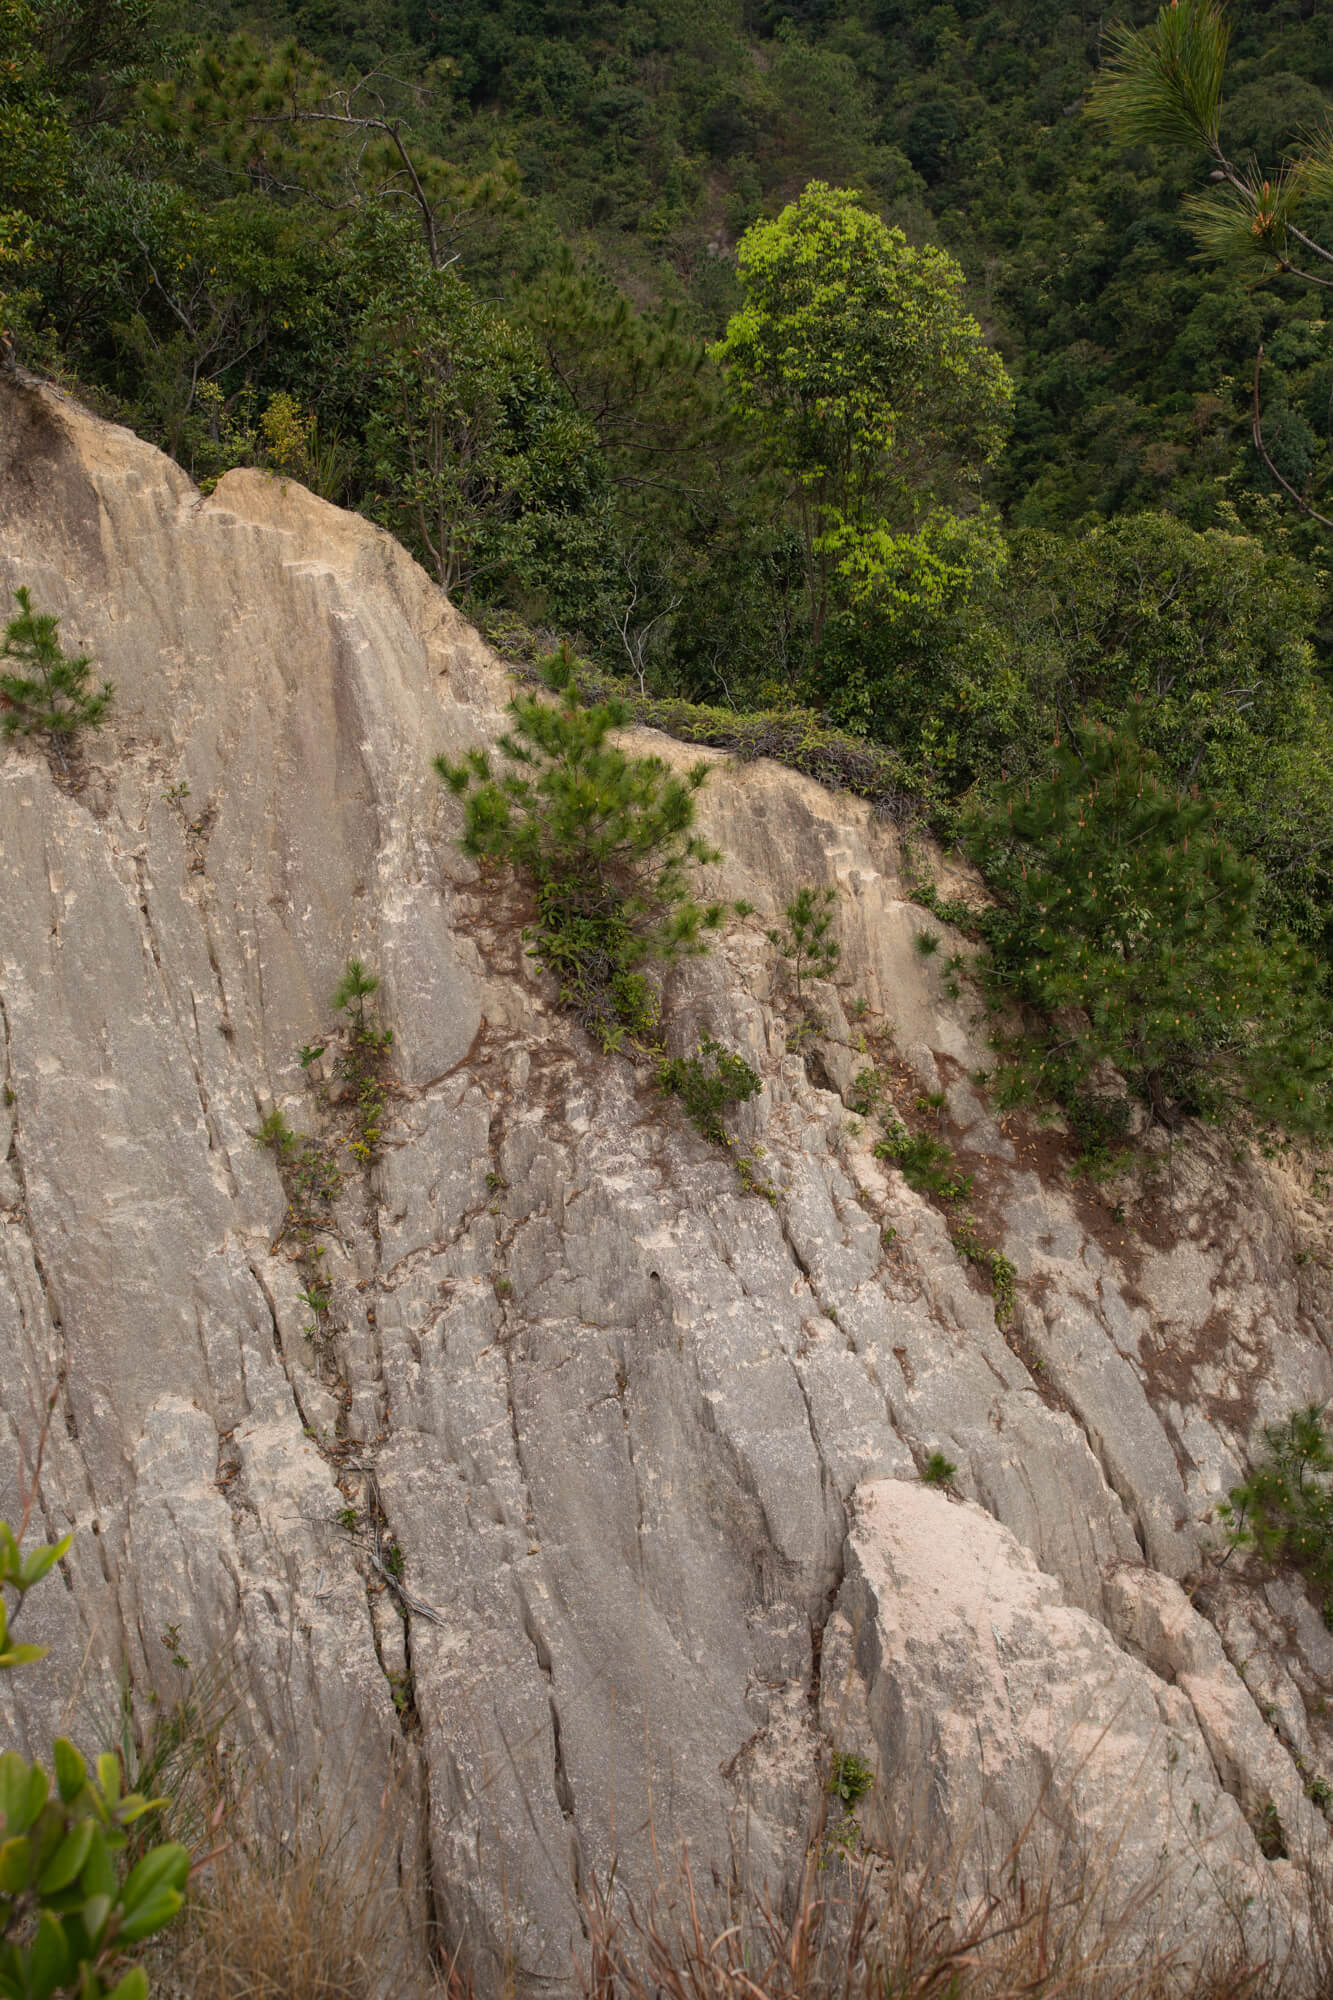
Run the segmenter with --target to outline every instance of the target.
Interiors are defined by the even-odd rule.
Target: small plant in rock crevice
[[[867,1761],[855,1752],[836,1752],[833,1757],[824,1789],[841,1807],[841,1817],[825,1831],[819,1861],[821,1870],[836,1853],[851,1858],[860,1848],[861,1832],[855,1817],[855,1809],[874,1787],[874,1774]]]
[[[946,898],[928,878],[918,874],[909,881],[908,891],[913,901],[929,911],[943,922],[969,936],[974,936],[983,924],[985,913],[959,898]]]
[[[761,1077],[744,1059],[709,1036],[700,1041],[690,1056],[661,1060],[655,1077],[660,1090],[679,1097],[686,1112],[702,1136],[711,1143],[728,1147],[732,1142],[723,1122],[723,1113],[734,1106],[750,1100],[764,1088]]]
[[[351,957],[331,1001],[344,1016],[340,1049],[331,1070],[341,1089],[332,1094],[314,1067],[330,1046],[328,1041],[303,1046],[297,1053],[306,1079],[341,1130],[327,1142],[296,1132],[277,1107],[261,1120],[255,1140],[273,1152],[287,1199],[287,1210],[279,1237],[292,1245],[302,1282],[298,1296],[312,1316],[303,1333],[313,1345],[315,1359],[326,1382],[338,1376],[331,1321],[333,1288],[322,1261],[326,1250],[317,1239],[331,1227],[333,1204],[346,1186],[336,1150],[341,1142],[361,1166],[370,1166],[378,1155],[390,1085],[387,1066],[393,1031],[379,1026],[369,1005],[381,983],[360,958]]]
[[[883,1122],[883,1135],[872,1148],[876,1156],[897,1166],[910,1186],[948,1211],[971,1197],[975,1177],[961,1168],[949,1145],[932,1131],[913,1131],[891,1105],[889,1078],[872,1065],[856,1074],[848,1101],[852,1110],[864,1116],[877,1115]],[[957,1253],[985,1273],[990,1282],[997,1328],[1003,1331],[1011,1326],[1016,1306],[1016,1268],[1001,1251],[984,1244],[976,1216],[966,1210],[949,1215],[949,1233]],[[914,1112],[937,1123],[948,1101],[945,1091],[918,1090],[913,1101]],[[897,1231],[886,1230],[881,1238],[886,1248],[896,1241]]]
[[[1260,1852],[1268,1861],[1287,1859],[1288,1847],[1284,1830],[1275,1802],[1269,1799],[1251,1814],[1250,1825]]]
[[[298,1137],[281,1110],[276,1107],[263,1116],[255,1134],[256,1142],[273,1152],[280,1162],[286,1160],[297,1147]]]
[[[833,1757],[825,1787],[826,1792],[837,1799],[845,1811],[852,1811],[872,1789],[874,1784],[874,1772],[864,1758],[854,1752],[836,1752]]]
[[[943,1452],[935,1451],[929,1457],[921,1476],[924,1484],[939,1488],[948,1488],[957,1473],[957,1467]]]
[[[992,1249],[984,1254],[990,1270],[996,1326],[1004,1331],[1012,1324],[1015,1310],[1017,1271],[1012,1262],[1001,1252]]]
[[[899,1120],[895,1119],[886,1126],[885,1136],[873,1148],[877,1157],[890,1160],[899,1167],[908,1183],[917,1192],[926,1193],[946,1202],[964,1199],[972,1192],[973,1176],[960,1169],[950,1148],[930,1134],[912,1132]]]
[[[385,1067],[393,1039],[392,1028],[380,1028],[366,1012],[366,1002],[379,990],[379,977],[370,973],[361,958],[353,957],[347,961],[343,977],[333,997],[333,1006],[348,1017],[347,1045],[334,1064],[335,1074],[347,1083],[354,1109],[354,1129],[346,1144],[361,1165],[370,1165],[378,1154],[387,1095]]]
[[[279,1108],[274,1108],[263,1117],[255,1134],[256,1142],[273,1153],[289,1204],[283,1232],[304,1249],[326,1222],[328,1207],[341,1190],[342,1180],[335,1163],[315,1139],[295,1131]],[[316,1272],[305,1272],[308,1287],[316,1282]]]
[[[695,830],[696,796],[709,775],[706,761],[679,777],[658,757],[631,757],[608,739],[631,718],[624,702],[608,701],[587,709],[578,703],[573,662],[565,651],[548,660],[543,678],[558,701],[522,694],[508,704],[512,725],[498,746],[506,765],[496,773],[487,754],[475,750],[457,764],[438,756],[434,767],[454,794],[467,800],[461,846],[466,855],[514,868],[535,892],[536,918],[528,933],[531,952],[558,983],[560,999],[603,1049],[649,1048],[657,1035],[658,1005],[644,968],[707,950],[708,937],[723,921],[724,905],[697,903],[690,889],[691,869],[722,858]]]
[[[734,1161],[737,1179],[744,1193],[757,1196],[776,1206],[780,1192],[772,1181],[762,1172],[755,1155],[738,1153]]]
[[[854,1079],[847,1105],[853,1114],[862,1118],[869,1118],[881,1109],[886,1091],[886,1079],[873,1065],[863,1068]]]
[[[1001,1252],[988,1246],[982,1241],[976,1217],[968,1211],[955,1218],[950,1230],[951,1240],[959,1254],[986,1274],[991,1284],[996,1325],[1002,1330],[1008,1327],[1013,1318],[1016,1290],[1016,1270],[1011,1261]]]

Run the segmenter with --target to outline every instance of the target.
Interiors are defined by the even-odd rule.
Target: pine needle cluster
[[[583,709],[575,691],[572,663],[562,653],[546,664],[545,682],[559,701],[521,693],[508,705],[513,727],[498,742],[506,766],[497,772],[485,752],[474,751],[458,765],[438,756],[434,766],[452,792],[467,799],[461,847],[469,856],[515,868],[534,890],[538,914],[529,932],[532,953],[559,982],[561,1000],[607,1050],[652,1037],[659,1013],[644,966],[706,951],[708,934],[722,922],[723,905],[698,903],[690,890],[692,870],[722,857],[695,832],[696,798],[710,767],[702,761],[679,777],[658,757],[630,757],[608,738],[631,718],[623,703],[609,702]]]
[[[988,922],[991,978],[1028,1011],[1028,1032],[1009,1053],[1038,1089],[1075,1088],[1109,1059],[1169,1127],[1186,1115],[1216,1116],[1237,1104],[1295,1133],[1324,1134],[1333,1123],[1328,1086],[1333,1067],[1333,1019],[1310,956],[1284,936],[1263,937],[1257,926],[1260,871],[1217,835],[1208,803],[1176,793],[1157,774],[1156,761],[1132,736],[1085,725],[1055,751],[1049,775],[972,814],[968,844],[1000,904]]]
[[[59,619],[51,614],[34,612],[28,588],[20,587],[14,593],[20,612],[6,624],[0,646],[0,734],[9,742],[20,736],[44,736],[61,757],[81,729],[98,726],[111,700],[114,688],[108,680],[95,690],[90,684],[91,655],[66,655],[59,642]]]
[[[1293,1412],[1284,1422],[1265,1426],[1266,1454],[1220,1508],[1232,1546],[1252,1548],[1268,1562],[1299,1568],[1322,1591],[1325,1622],[1333,1626],[1333,1452],[1323,1421],[1321,1406],[1315,1403]]]

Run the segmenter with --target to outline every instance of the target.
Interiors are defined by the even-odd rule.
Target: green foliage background
[[[1228,842],[1255,865],[1256,939],[1290,933],[1329,967],[1333,743],[1326,663],[1333,611],[1326,536],[1285,501],[1248,439],[1255,351],[1264,344],[1264,436],[1282,477],[1319,502],[1333,476],[1333,353],[1317,291],[1196,255],[1184,198],[1210,195],[1206,160],[1112,132],[1085,111],[1102,51],[1103,13],[1047,0],[517,0],[115,0],[0,0],[0,321],[7,351],[78,386],[211,483],[235,463],[262,463],[386,524],[466,607],[571,641],[596,675],[618,675],[641,709],[705,705],[742,739],[789,711],[797,734],[860,738],[947,834],[969,796],[1042,771],[1052,742],[1084,719],[1132,727],[1172,787],[1205,795]],[[746,395],[739,363],[777,324],[759,281],[769,251],[812,182],[865,242],[865,255],[824,261],[849,289],[847,315],[807,314],[807,349],[834,320],[855,346],[859,275],[894,262],[964,337],[944,373],[921,364],[916,422],[811,515],[811,464],[771,400]],[[1262,0],[1234,11],[1223,111],[1230,153],[1265,170],[1326,115],[1333,79],[1331,0]],[[959,401],[961,444],[941,457],[924,420],[936,384]],[[1117,18],[1142,27],[1157,9],[1127,0]]]

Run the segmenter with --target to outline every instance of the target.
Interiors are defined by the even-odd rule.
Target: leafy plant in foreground
[[[71,1741],[58,1737],[53,1748],[54,1776],[11,1749],[0,1754],[0,1995],[5,2000],[54,2000],[54,1995],[78,1995],[80,2000],[148,2000],[148,1979],[140,1966],[123,1971],[127,1950],[159,1932],[179,1910],[189,1869],[189,1854],[176,1842],[149,1847],[126,1873],[127,1828],[166,1802],[123,1791],[121,1758],[111,1752],[98,1757],[94,1776]],[[70,1546],[71,1536],[23,1555],[10,1526],[0,1521],[0,1672],[44,1658],[45,1647],[14,1642],[11,1631],[29,1590],[45,1577]]]
[[[721,858],[695,831],[695,799],[709,772],[703,761],[678,778],[659,757],[630,757],[608,738],[630,718],[624,704],[614,700],[583,709],[574,690],[572,663],[558,654],[547,666],[546,682],[559,701],[521,693],[508,705],[513,727],[498,743],[507,766],[496,774],[486,753],[474,751],[458,765],[438,756],[434,766],[451,790],[468,801],[461,846],[466,854],[517,868],[535,890],[537,915],[530,934],[532,953],[559,982],[560,999],[607,1051],[652,1035],[658,1012],[643,966],[707,950],[707,934],[722,922],[722,904],[699,905],[690,892],[689,869]]]
[[[1181,795],[1160,780],[1155,759],[1132,736],[1085,725],[1055,749],[1048,777],[1010,790],[1005,801],[973,813],[968,846],[999,903],[986,924],[993,984],[1031,1009],[1025,1034],[1008,1048],[1016,1072],[1040,1090],[1084,1088],[1100,1063],[1110,1059],[1168,1127],[1186,1115],[1215,1116],[1238,1102],[1293,1131],[1314,1134],[1329,1130],[1333,1023],[1310,956],[1284,936],[1262,938],[1257,927],[1260,872],[1214,833],[1208,803]]]
[[[66,655],[59,642],[59,619],[53,615],[34,612],[27,587],[19,587],[14,593],[20,612],[6,623],[0,647],[0,731],[8,742],[19,736],[45,735],[58,753],[71,743],[81,729],[95,727],[101,721],[114,693],[109,680],[95,691],[89,685],[91,655]]]

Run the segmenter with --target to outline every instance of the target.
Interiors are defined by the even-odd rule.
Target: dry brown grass
[[[582,2000],[1333,2000],[1333,1920],[1321,1858],[1309,1857],[1315,1964],[1261,1961],[1243,1948],[1245,1898],[1236,1905],[1232,1947],[1218,1945],[1202,1963],[1193,1939],[1172,1950],[1157,1933],[1164,1912],[1174,1937],[1183,1933],[1171,1862],[1162,1855],[1156,1877],[1136,1886],[1124,1881],[1124,1857],[1114,1836],[1080,1859],[1069,1819],[1043,1799],[1012,1848],[992,1850],[978,1871],[978,1842],[957,1838],[942,1852],[927,1839],[909,1839],[897,1859],[838,1844],[851,1825],[816,1825],[800,1886],[782,1902],[714,1877],[698,1891],[687,1859],[657,1893],[637,1903],[617,1882],[584,1893],[584,1944],[576,1963],[549,1966],[543,1985],[582,1993]],[[158,2000],[475,2000],[463,1969],[430,1969],[425,1960],[422,1917],[398,1879],[425,1866],[425,1855],[403,1860],[401,1832],[421,1801],[407,1777],[389,1784],[371,1829],[357,1824],[352,1797],[326,1798],[312,1811],[283,1796],[279,1773],[229,1760],[219,1748],[232,1705],[220,1697],[159,1719],[145,1773],[173,1798],[171,1831],[213,1852],[196,1874],[186,1910],[150,1954],[151,1983]],[[485,1985],[483,2000],[524,2000],[518,1981],[502,1972]]]
[[[367,1823],[365,1797],[352,1789],[298,1796],[284,1770],[235,1727],[237,1710],[230,1671],[191,1677],[190,1689],[174,1706],[157,1711],[136,1765],[138,1779],[167,1802],[159,1832],[184,1841],[195,1857],[186,1907],[145,1956],[155,2000],[441,2000],[446,1990],[427,1968],[421,1909],[413,1909],[398,1879],[404,1832],[419,1819],[420,1802],[407,1765],[386,1787]],[[349,1758],[349,1785],[358,1760]]]
[[[944,1878],[935,1871],[904,1872],[868,1859],[825,1872],[812,1865],[790,1912],[782,1912],[765,1899],[699,1897],[687,1866],[675,1888],[644,1907],[595,1893],[586,1900],[589,1959],[579,1974],[584,2000],[1278,2000],[1308,1989],[1276,1967],[1236,1958],[1197,1966],[1143,1941],[1142,1919],[1151,1899],[1138,1896],[1111,1912],[1096,1890],[1059,1891],[1049,1878],[1031,1879],[1013,1854],[997,1872],[1000,1884],[959,1912],[941,1902]]]
[[[318,1836],[295,1839],[287,1850],[231,1848],[215,1861],[170,1938],[165,1960],[155,1972],[154,1991],[191,2000],[379,2000],[391,1988],[395,1933],[381,1883],[372,1882],[332,1851],[329,1843]]]

